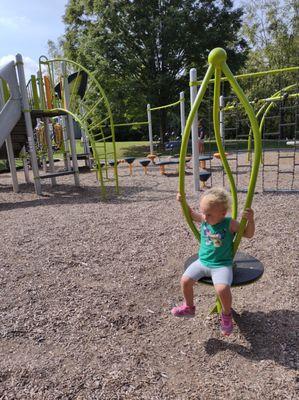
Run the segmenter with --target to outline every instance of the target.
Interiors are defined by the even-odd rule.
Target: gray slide
[[[18,144],[17,146],[13,146],[17,152],[20,151],[19,147],[25,144],[24,140],[26,136],[26,130],[23,122],[22,125],[22,118],[21,97],[20,93],[15,68],[13,61],[0,69],[0,78],[7,82],[10,92],[10,99],[4,104],[2,92],[0,98],[0,153],[2,155],[1,159],[6,153],[5,145],[4,143],[6,138],[14,131],[12,138],[12,142]],[[1,90],[2,88],[2,81],[1,83]]]

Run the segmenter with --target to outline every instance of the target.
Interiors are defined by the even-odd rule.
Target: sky
[[[31,74],[36,74],[38,67],[38,60],[41,55],[47,55],[48,46],[46,41],[51,40],[57,43],[57,38],[64,33],[64,25],[62,19],[68,0],[0,0],[0,35],[1,39],[0,54],[0,67],[4,65],[8,62],[15,59],[15,54],[20,53],[23,57],[25,67],[25,71],[27,79]]]

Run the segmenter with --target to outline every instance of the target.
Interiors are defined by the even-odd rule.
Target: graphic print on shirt
[[[204,233],[206,245],[210,245],[213,244],[215,248],[216,247],[221,247],[223,244],[222,240],[224,239],[226,231],[226,229],[221,230],[220,232],[212,234],[212,233],[207,226],[204,226]]]

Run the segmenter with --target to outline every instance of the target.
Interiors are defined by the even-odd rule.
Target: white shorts
[[[213,281],[213,285],[219,284],[223,284],[231,286],[233,279],[233,270],[232,266],[225,266],[210,268],[203,265],[202,264],[199,259],[190,264],[186,270],[183,275],[195,281],[197,281],[204,277],[211,277],[212,281]]]

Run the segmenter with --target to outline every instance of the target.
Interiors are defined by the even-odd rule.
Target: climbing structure
[[[37,76],[32,76],[26,87],[22,58],[19,54],[17,60],[18,79],[13,62],[0,70],[2,107],[0,111],[0,121],[1,129],[5,128],[0,145],[0,153],[5,151],[3,144],[5,139],[9,140],[13,139],[13,148],[14,156],[19,156],[19,147],[23,147],[27,143],[26,148],[30,155],[36,193],[41,194],[41,179],[51,178],[52,184],[56,184],[56,178],[60,176],[70,174],[74,175],[75,185],[79,186],[79,175],[74,128],[74,121],[80,126],[82,134],[86,139],[85,156],[90,157],[89,144],[91,149],[94,167],[104,195],[106,180],[113,181],[117,193],[118,191],[118,178],[113,118],[109,103],[102,87],[93,75],[85,68],[79,64],[69,60],[63,59],[48,60],[44,55],[40,59],[39,72]],[[47,153],[49,168],[46,173],[41,174],[38,167],[36,149],[36,138],[32,132],[37,123],[42,123],[44,127],[42,141]],[[60,172],[55,171],[53,157],[51,132],[49,130],[49,122],[57,117],[62,129],[58,129],[57,121],[54,131],[55,143],[62,150],[65,157],[65,170]],[[21,142],[15,147],[13,132],[21,126],[22,120],[25,121],[25,134]],[[113,177],[108,177],[108,167],[113,164]],[[9,159],[13,170],[12,153]]]
[[[294,192],[299,190],[299,146],[299,86],[298,82],[299,74],[299,66],[240,75],[235,77],[241,84],[256,115],[259,124],[262,141],[262,160],[260,180],[257,188],[264,192],[268,191],[275,192]],[[248,117],[234,92],[228,90],[227,78],[223,77],[222,84],[223,95],[220,101],[222,105],[220,112],[222,137],[225,149],[229,154],[228,160],[232,167],[238,191],[246,191],[246,178],[250,175],[251,167],[252,134]],[[223,184],[226,184],[226,175],[223,169]]]

